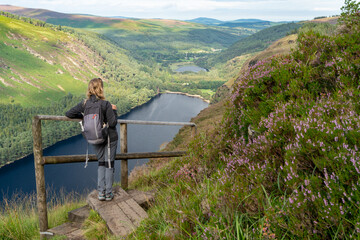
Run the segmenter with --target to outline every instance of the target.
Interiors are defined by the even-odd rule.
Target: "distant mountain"
[[[125,19],[138,19],[136,18],[131,17],[119,16],[110,16],[110,18],[114,18]]]
[[[206,25],[218,25],[224,23],[224,21],[219,20],[211,18],[201,17],[197,18],[191,20],[187,20],[188,22],[192,22]]]
[[[228,21],[223,21],[211,18],[210,18],[200,17],[202,18],[197,18],[190,20],[187,21],[201,24],[211,26],[223,27],[233,29],[251,29],[257,31],[267,28],[272,26],[282,24],[280,23],[274,22],[258,19],[240,19]]]
[[[191,20],[187,20],[188,22],[192,22],[206,25],[217,26],[236,27],[249,27],[253,25],[269,25],[274,22],[258,19],[241,19],[226,21],[222,21],[217,19],[202,17],[198,18],[196,18]]]
[[[236,19],[238,20],[229,21],[227,22],[238,23],[248,23],[263,22],[269,22],[269,21],[258,19]]]
[[[50,18],[63,18],[68,16],[68,14],[60,13],[61,12],[56,12],[44,9],[40,9],[28,8],[20,7],[9,5],[0,5],[0,11],[8,12],[21,16],[30,17],[45,21]]]

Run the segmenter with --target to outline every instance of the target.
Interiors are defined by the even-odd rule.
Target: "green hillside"
[[[232,95],[227,100],[227,105],[222,124],[215,125],[211,131],[203,132],[190,143],[187,157],[164,163],[162,168],[154,161],[151,168],[138,172],[132,187],[154,188],[158,190],[157,201],[149,212],[150,216],[129,239],[141,239],[145,237],[156,239],[338,239],[358,239],[360,228],[359,194],[360,168],[359,160],[360,94],[359,88],[360,4],[353,1],[346,1],[340,23],[334,34],[322,34],[316,29],[302,30],[297,39],[298,48],[288,55],[272,57],[259,61],[237,79]],[[202,114],[203,118],[211,116]]]
[[[114,19],[95,17],[86,17],[52,18],[47,19],[47,22],[55,24],[87,29],[104,35],[111,39],[121,47],[129,51],[132,57],[144,63],[150,65],[154,62],[160,63],[167,67],[169,64],[183,60],[188,52],[202,56],[203,53],[210,53],[215,49],[225,49],[242,37],[237,34],[233,34],[233,31],[227,28],[215,27],[211,27],[199,24],[188,22],[175,20],[155,19]],[[248,35],[253,32],[243,30],[243,35]]]
[[[233,44],[228,48],[224,50],[217,54],[209,55],[209,57],[201,58],[196,61],[197,64],[206,68],[209,68],[219,63],[224,63],[232,58],[246,54],[255,52],[262,51],[268,47],[273,42],[287,35],[288,34],[296,32],[298,28],[300,28],[302,24],[294,23],[287,23],[267,28],[260,31],[240,40]]]
[[[184,61],[187,54],[191,54],[197,57],[201,56],[205,53],[210,53],[214,51],[214,49],[225,49],[240,38],[237,36],[214,29],[188,29],[184,30],[178,29],[162,29],[158,31],[150,28],[149,31],[140,32],[131,30],[115,29],[91,29],[106,36],[113,40],[120,46],[125,49],[129,50],[131,55],[136,59],[149,65],[154,62],[160,63],[165,67],[172,63]]]
[[[19,20],[8,18],[0,15],[0,103],[18,103],[24,106],[43,105],[48,105],[51,101],[58,100],[68,93],[80,94],[86,86],[86,80],[99,75],[97,71],[99,57],[93,58],[92,53],[87,50],[86,46],[79,44],[78,40],[63,32],[57,31],[53,29],[36,26]]]

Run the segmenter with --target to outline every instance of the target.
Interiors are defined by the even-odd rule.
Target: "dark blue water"
[[[176,94],[163,94],[154,98],[147,103],[134,109],[127,114],[120,117],[122,119],[137,120],[160,121],[187,122],[197,115],[200,111],[209,105],[200,99]],[[47,187],[54,191],[64,190],[66,192],[74,191],[83,193],[96,188],[97,176],[97,162],[90,162],[87,168],[84,168],[84,163],[45,165],[45,180]],[[36,191],[33,154],[0,169],[0,202],[4,197],[10,199],[14,193],[31,193]],[[136,125],[128,124],[128,152],[139,152],[158,151],[162,143],[171,141],[181,127],[179,126]],[[44,150],[44,156],[86,154],[87,142],[79,135],[57,143]],[[129,160],[128,164],[130,172],[136,165],[144,164],[147,160],[143,159],[141,160]],[[115,161],[115,181],[120,181],[120,161]],[[92,145],[89,145],[89,153],[93,153]],[[120,153],[120,141],[116,152]]]

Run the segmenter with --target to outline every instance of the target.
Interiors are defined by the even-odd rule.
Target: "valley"
[[[33,18],[23,17],[9,13],[1,12],[0,21],[0,65],[0,101],[2,128],[0,135],[0,166],[9,163],[32,152],[31,120],[34,115],[41,114],[63,115],[65,111],[82,99],[89,79],[100,76],[106,82],[105,87],[108,99],[118,106],[119,114],[124,114],[131,109],[148,101],[159,92],[169,91],[182,92],[198,95],[210,99],[216,88],[225,82],[215,70],[210,74],[198,74],[194,73],[178,74],[152,59],[148,64],[136,60],[129,51],[123,48],[107,37],[96,32],[50,24]],[[46,147],[80,132],[76,124],[55,123],[45,123],[43,145]],[[187,62],[191,61],[190,53]]]
[[[174,138],[165,146],[164,151],[187,151],[187,156],[170,159],[154,159],[132,171],[129,178],[129,188],[144,191],[156,189],[155,201],[147,211],[148,217],[126,239],[350,239],[359,234],[360,169],[358,148],[360,144],[359,63],[360,3],[350,0],[345,2],[340,16],[318,17],[310,21],[292,22],[274,22],[257,19],[243,19],[224,21],[208,18],[196,18],[188,21],[157,19],[123,18],[61,13],[40,9],[0,6],[1,15],[0,20],[0,49],[0,85],[1,99],[0,166],[31,152],[31,116],[41,113],[63,115],[68,108],[84,98],[84,89],[90,77],[99,76],[105,80],[106,98],[118,106],[119,113],[126,113],[140,105],[147,110],[146,104],[164,96],[158,93],[174,92],[200,96],[211,103],[190,121],[196,122],[198,134],[190,138],[190,129],[181,128]],[[78,126],[47,122],[43,124],[44,148],[78,133]],[[116,238],[107,229],[106,224],[96,212],[91,212],[83,227],[85,237],[90,238],[95,235],[103,239]],[[33,233],[24,233],[33,238],[39,234],[34,208],[19,207],[32,225]],[[74,209],[85,202],[78,197],[71,196],[59,204],[65,216],[68,209]],[[19,221],[17,205],[5,206],[4,218],[0,218],[0,223],[12,224],[12,217]],[[66,217],[57,217],[51,216],[51,228],[67,221]],[[0,237],[18,234],[15,230],[0,229]],[[166,99],[161,103],[160,112],[171,104],[171,100]],[[53,206],[49,215],[57,213],[59,206]],[[171,111],[182,112],[178,107],[170,107]],[[158,116],[150,110],[145,116]],[[51,78],[54,72],[59,76]]]

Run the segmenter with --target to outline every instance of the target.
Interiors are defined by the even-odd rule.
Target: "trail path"
[[[68,214],[70,222],[60,225],[48,231],[57,235],[62,235],[67,237],[67,239],[79,240],[84,239],[83,235],[82,224],[87,218],[89,216],[90,208],[96,211],[105,221],[111,233],[116,236],[126,236],[134,231],[140,224],[140,222],[148,216],[145,210],[149,207],[154,198],[153,194],[148,192],[143,192],[135,190],[129,190],[128,192],[117,186],[114,191],[114,199],[111,201],[99,201],[97,197],[99,193],[95,190],[88,195],[87,200],[88,205],[70,212]]]

